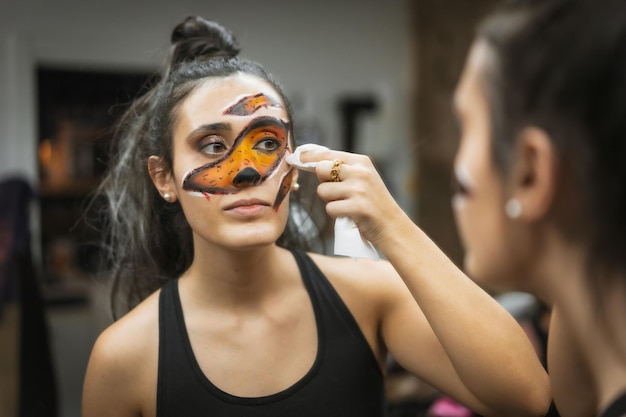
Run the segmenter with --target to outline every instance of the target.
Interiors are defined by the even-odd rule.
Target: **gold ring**
[[[344,161],[338,159],[334,159],[332,167],[330,173],[330,177],[331,181],[336,182],[342,181],[341,180],[339,176],[340,175],[341,165],[344,164]]]

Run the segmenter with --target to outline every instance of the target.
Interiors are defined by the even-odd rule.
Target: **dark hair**
[[[235,38],[228,30],[216,23],[199,17],[188,17],[176,26],[171,34],[172,48],[169,61],[160,77],[148,91],[132,103],[117,125],[113,139],[110,165],[101,185],[99,194],[106,201],[104,210],[105,248],[107,255],[107,278],[111,279],[111,307],[114,318],[133,307],[168,280],[176,278],[189,267],[193,258],[193,247],[190,227],[178,203],[166,203],[158,193],[148,173],[147,162],[151,155],[161,156],[167,170],[172,167],[172,128],[175,121],[177,107],[191,92],[209,78],[224,77],[239,73],[249,74],[265,80],[273,86],[285,105],[293,127],[293,113],[283,90],[276,80],[258,64],[238,57],[240,48]],[[302,225],[294,222],[293,210],[301,209],[300,218],[314,202],[310,200],[290,205],[291,214],[286,228],[279,240],[280,245],[308,249],[314,245],[319,234],[319,218],[309,221],[311,237],[298,232]]]
[[[493,61],[487,64],[483,80],[492,116],[492,146],[494,161],[504,175],[508,172],[517,134],[526,126],[539,126],[550,136],[559,158],[559,185],[555,202],[554,221],[566,237],[589,244],[588,268],[606,277],[626,269],[626,0],[518,0],[507,2],[483,22],[478,31],[478,38],[486,42],[492,53]]]

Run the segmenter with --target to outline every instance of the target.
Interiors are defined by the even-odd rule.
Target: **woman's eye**
[[[280,148],[280,143],[277,139],[273,138],[267,138],[260,140],[254,147],[254,149],[264,152],[271,152],[275,151]]]
[[[455,181],[454,185],[454,193],[463,196],[467,196],[469,193],[469,191],[466,186],[458,181]]]
[[[457,196],[466,197],[464,196],[469,196],[470,192],[469,188],[460,177],[459,173],[455,171],[452,176],[452,182],[451,186],[453,194]]]
[[[218,155],[223,154],[227,150],[226,146],[223,141],[218,140],[216,140],[211,142],[202,144],[201,147],[201,151],[207,154],[212,155]]]

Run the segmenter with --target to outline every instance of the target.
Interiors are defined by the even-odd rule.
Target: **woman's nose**
[[[237,174],[233,179],[233,185],[236,187],[242,187],[260,184],[261,180],[261,174],[255,169],[250,167],[246,167],[239,172]]]

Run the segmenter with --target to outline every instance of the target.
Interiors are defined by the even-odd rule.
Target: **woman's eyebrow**
[[[218,122],[212,123],[204,124],[191,131],[187,137],[189,140],[196,136],[200,133],[211,132],[232,131],[232,124],[225,122]]]

